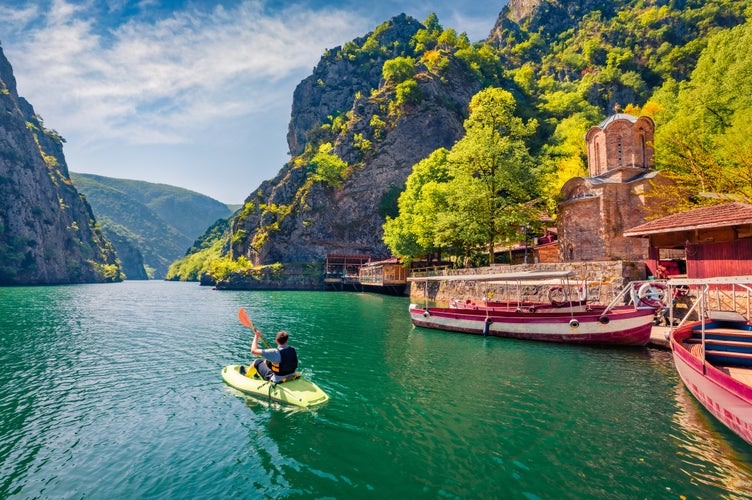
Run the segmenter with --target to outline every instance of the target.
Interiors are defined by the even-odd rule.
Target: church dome
[[[602,129],[611,123],[620,120],[627,120],[632,123],[634,123],[639,119],[632,115],[624,113],[615,113],[604,120],[597,126]]]

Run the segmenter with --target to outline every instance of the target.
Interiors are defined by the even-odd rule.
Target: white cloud
[[[24,8],[13,8],[0,5],[0,18],[3,24],[11,24],[17,26],[25,26],[38,16],[38,7],[35,5],[30,5]]]
[[[126,178],[134,178],[186,187],[225,201],[239,202],[264,180],[273,177],[288,158],[285,140],[293,91],[298,82],[309,75],[325,49],[332,48],[369,32],[382,22],[402,12],[422,20],[434,10],[444,26],[466,31],[471,19],[487,20],[486,34],[499,11],[491,4],[474,0],[381,0],[369,3],[356,0],[332,0],[339,8],[322,8],[324,0],[207,0],[180,2],[192,6],[167,14],[164,0],[0,0],[0,36],[3,50],[13,67],[19,91],[45,119],[45,124],[67,138],[65,153],[70,170]],[[271,4],[286,6],[274,10]],[[460,19],[458,11],[469,17]]]
[[[326,47],[338,45],[368,30],[363,22],[345,13],[328,10],[313,12],[294,7],[270,15],[259,1],[249,0],[233,8],[192,9],[174,12],[171,16],[150,22],[132,20],[109,29],[97,24],[97,19],[86,17],[89,9],[61,0],[54,0],[50,8],[44,11],[31,7],[21,10],[4,9],[0,28],[12,27],[19,31],[15,43],[4,47],[16,74],[20,94],[26,96],[50,126],[59,130],[65,136],[72,134],[87,142],[110,139],[136,143],[178,143],[187,140],[212,121],[261,112],[271,99],[291,99],[291,87],[280,88],[279,82],[294,76],[298,80],[307,75]]]

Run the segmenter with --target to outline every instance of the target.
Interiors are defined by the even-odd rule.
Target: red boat
[[[653,323],[654,314],[652,309],[638,309],[628,306],[615,307],[608,310],[603,306],[594,308],[588,311],[572,312],[567,311],[547,312],[486,311],[448,308],[423,308],[411,303],[410,312],[412,323],[416,326],[466,333],[533,340],[600,345],[629,345],[644,346],[649,342]]]
[[[718,299],[716,305],[729,304],[738,304],[737,295],[740,289],[749,294],[752,277],[735,277],[731,278],[714,278],[703,280],[669,280],[669,288],[682,284],[698,288],[699,296],[695,304],[700,320],[681,325],[669,334],[674,364],[685,386],[706,409],[725,425],[748,443],[752,445],[752,325],[747,318],[734,310],[710,310],[710,295],[717,297],[719,293],[725,293],[730,299],[723,301]]]
[[[638,308],[631,306],[615,306],[625,296],[626,290],[608,306],[585,306],[579,301],[568,301],[563,305],[535,307],[533,311],[528,308],[493,308],[421,307],[415,304],[410,304],[409,311],[412,322],[415,326],[482,335],[545,341],[586,344],[643,346],[649,342],[654,318],[654,310],[650,308]],[[567,272],[542,273],[538,272],[482,276],[464,276],[413,278],[413,281],[433,281],[462,279],[493,282],[512,282],[558,278],[567,280],[572,274]]]

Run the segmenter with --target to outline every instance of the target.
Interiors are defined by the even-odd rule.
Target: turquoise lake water
[[[752,498],[752,448],[712,418],[683,387],[667,351],[653,349],[609,349],[491,338],[412,328],[407,310],[410,299],[341,292],[220,292],[188,283],[126,282],[122,284],[0,289],[0,498],[637,498]],[[278,329],[288,330],[301,358],[301,372],[330,394],[330,401],[314,410],[297,409],[242,396],[221,381],[221,367],[250,359],[251,332],[236,320],[241,306],[270,341]]]

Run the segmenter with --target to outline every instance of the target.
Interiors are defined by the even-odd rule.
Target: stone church
[[[573,177],[562,187],[557,226],[559,262],[624,260],[631,261],[642,261],[648,257],[648,243],[640,239],[623,237],[624,231],[644,223],[656,199],[644,196],[652,189],[665,187],[667,183],[655,169],[653,144],[655,124],[651,118],[644,116],[639,117],[617,112],[589,130],[585,136],[587,147],[589,177]]]

